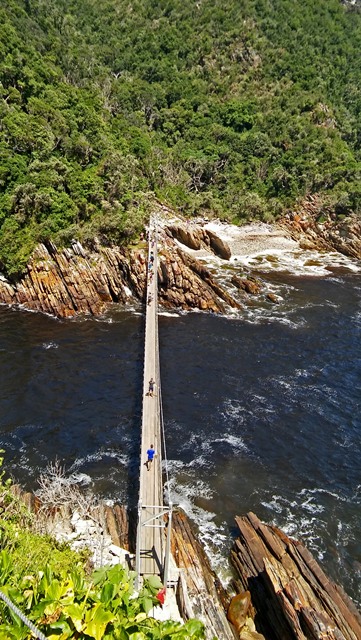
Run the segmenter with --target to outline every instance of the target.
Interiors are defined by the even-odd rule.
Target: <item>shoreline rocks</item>
[[[78,242],[74,242],[70,247],[60,251],[53,243],[38,245],[21,280],[13,284],[3,276],[0,277],[0,303],[21,306],[29,310],[48,313],[60,318],[71,318],[78,315],[100,315],[113,303],[126,304],[131,301],[145,302],[147,247],[144,245],[134,249],[127,249],[115,246],[109,247],[100,246],[92,250],[87,249]],[[217,282],[209,271],[202,263],[186,254],[168,236],[164,235],[158,261],[159,293],[159,301],[165,308],[198,309],[215,313],[224,313],[225,303],[236,308],[240,306]],[[224,246],[221,240],[219,246]]]
[[[168,234],[182,244],[193,250],[197,250],[204,249],[212,251],[218,257],[225,260],[229,260],[231,256],[231,251],[228,243],[217,235],[211,229],[197,227],[188,223],[186,226],[179,224],[167,225],[166,230]]]
[[[321,252],[328,251],[336,251],[346,256],[360,260],[361,256],[361,216],[354,213],[347,215],[337,216],[333,209],[324,205],[321,199],[314,195],[304,200],[294,212],[280,222],[280,226],[288,231],[291,237],[298,242],[302,249],[314,249]]]
[[[161,230],[158,262],[159,302],[166,309],[198,310],[214,313],[224,313],[227,307],[242,309],[242,303],[247,303],[247,295],[264,295],[268,302],[276,304],[279,300],[275,295],[264,290],[264,283],[253,278],[251,274],[233,274],[226,288],[217,281],[217,277],[205,265],[201,258],[214,255],[227,264],[234,250],[254,251],[255,247],[276,246],[292,246],[321,251],[337,251],[352,258],[361,259],[361,220],[356,214],[340,220],[332,213],[325,211],[316,196],[311,196],[297,210],[272,227],[260,224],[232,230],[228,224],[223,237],[221,224],[203,227],[192,223],[170,223]],[[71,318],[81,315],[101,315],[113,304],[145,303],[147,246],[144,242],[133,248],[97,245],[92,249],[85,248],[75,240],[69,248],[60,250],[52,243],[40,244],[36,247],[24,275],[19,281],[12,283],[0,274],[0,303],[49,314],[59,318]],[[235,298],[232,293],[232,284],[238,290]]]
[[[251,609],[258,629],[268,640],[282,638],[282,640],[317,640],[321,638],[329,640],[356,640],[361,637],[361,617],[354,604],[341,587],[332,582],[324,573],[319,565],[305,546],[300,541],[292,539],[276,527],[264,524],[252,513],[236,518],[239,536],[234,543],[230,558],[238,576],[235,585],[237,591],[242,594],[247,590],[251,597]]]

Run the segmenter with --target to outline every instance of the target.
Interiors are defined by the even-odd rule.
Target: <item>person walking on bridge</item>
[[[154,392],[155,382],[153,378],[152,377],[149,381],[149,388],[148,395],[151,397],[153,397]]]
[[[148,458],[146,463],[145,463],[147,467],[147,470],[150,470],[153,459],[155,455],[154,445],[152,443],[147,451],[147,454]]]

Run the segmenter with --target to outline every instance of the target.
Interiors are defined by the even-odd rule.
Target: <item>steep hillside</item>
[[[156,199],[175,206],[188,215],[210,213],[235,221],[245,219],[273,220],[306,195],[317,193],[341,215],[360,210],[361,80],[361,15],[356,5],[344,5],[338,0],[198,0],[31,0],[3,0],[0,12],[0,227],[0,269],[14,278],[21,272],[37,242],[52,239],[64,246],[74,237],[91,244],[94,238],[123,244],[138,231]]]

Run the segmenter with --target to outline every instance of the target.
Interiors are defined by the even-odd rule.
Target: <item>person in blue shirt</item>
[[[147,470],[150,470],[153,459],[155,455],[154,445],[152,443],[147,451],[147,454],[148,458],[146,463],[145,463],[147,467]]]

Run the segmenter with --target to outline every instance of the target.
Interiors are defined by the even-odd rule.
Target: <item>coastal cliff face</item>
[[[331,210],[329,211],[325,210],[320,199],[316,196],[311,196],[293,213],[287,218],[283,219],[281,224],[289,233],[291,237],[299,242],[301,248],[306,249],[314,249],[320,251],[336,251],[352,258],[361,259],[361,218],[358,214],[353,214],[340,218]]]
[[[147,247],[144,245],[132,250],[119,247],[108,247],[100,246],[93,250],[86,249],[78,242],[74,242],[71,247],[60,251],[52,244],[40,244],[36,249],[22,279],[14,284],[0,275],[0,302],[11,305],[21,305],[26,309],[43,312],[63,318],[67,318],[82,314],[100,315],[110,303],[125,303],[133,299],[145,301]],[[182,251],[172,239],[172,231],[164,236],[158,260],[159,303],[166,308],[199,309],[212,312],[223,312],[225,304],[238,308],[239,304],[218,284],[205,266]],[[223,243],[219,239],[219,251],[227,251]]]
[[[38,245],[21,280],[13,284],[0,274],[0,303],[11,305],[20,305],[25,309],[43,312],[62,318],[67,318],[82,314],[101,315],[111,303],[125,304],[132,301],[145,301],[147,261],[147,246],[144,242],[131,249],[115,246],[98,246],[89,250],[75,240],[70,248],[59,250],[51,243]],[[238,309],[242,306],[216,279],[204,263],[192,256],[192,251],[206,251],[225,261],[231,257],[231,251],[227,243],[210,230],[194,224],[170,224],[163,229],[158,256],[159,303],[166,309],[202,310],[215,313],[224,312],[227,306]],[[287,236],[297,241],[301,248],[322,251],[336,251],[355,259],[361,259],[361,220],[359,216],[353,215],[339,219],[334,213],[325,211],[316,197],[311,197],[297,210],[281,221],[279,225]],[[230,282],[238,289],[237,298],[244,290],[247,294],[256,295],[260,292],[260,283],[249,275],[246,279],[234,275]],[[272,302],[277,303],[277,298],[269,292],[266,297]]]

